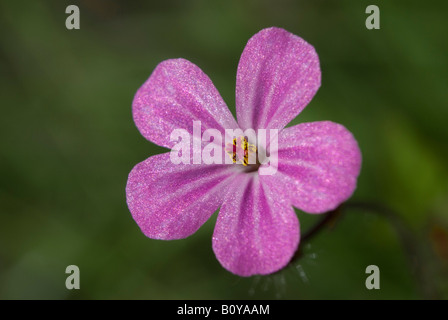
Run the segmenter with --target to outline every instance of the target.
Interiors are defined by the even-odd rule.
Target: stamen
[[[232,145],[228,145],[226,148],[226,152],[230,157],[234,163],[240,162],[244,166],[249,166],[249,154],[254,153],[258,150],[254,145],[249,143],[245,137],[241,136],[238,138],[234,138],[232,141]]]

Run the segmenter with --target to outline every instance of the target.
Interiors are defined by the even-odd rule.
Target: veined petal
[[[167,240],[184,238],[194,233],[218,208],[222,204],[224,191],[230,179],[235,172],[233,166],[217,165],[176,164],[171,163],[169,152],[151,157],[136,165],[129,174],[126,190],[127,202],[130,212],[144,234],[150,238]]]
[[[278,171],[273,175],[261,176],[262,181],[279,192],[290,197],[292,204],[303,211],[310,213],[322,213],[334,209],[351,196],[355,189],[361,166],[361,153],[357,143],[353,136],[344,126],[328,121],[304,123],[283,130],[279,133],[278,154]]]
[[[297,249],[299,241],[299,224],[296,214],[288,201],[261,184],[257,174],[240,174],[229,190],[219,213],[213,236],[213,249],[217,258],[223,267],[235,274],[242,276],[249,276],[257,274],[270,274],[286,266]]]
[[[209,77],[196,65],[184,59],[170,59],[162,62],[158,65],[149,78],[136,93],[133,102],[133,116],[138,129],[145,138],[158,145],[170,148],[176,143],[170,141],[170,134],[175,129],[184,129],[192,135],[193,131],[193,121],[201,121],[201,135],[207,129],[216,129],[223,133],[225,129],[234,129],[238,128],[235,120]]]
[[[318,56],[313,47],[301,38],[282,29],[273,27],[259,31],[249,40],[241,56],[237,71],[236,94],[236,109],[238,123],[243,130],[248,128],[259,129],[281,129],[299,114],[311,100],[320,86],[321,80],[321,74]]]

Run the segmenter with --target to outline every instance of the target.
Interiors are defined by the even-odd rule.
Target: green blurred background
[[[448,124],[448,80],[447,1],[345,1],[126,1],[100,0],[70,1],[2,1],[0,5],[0,82],[1,104],[0,127],[1,138],[0,159],[0,299],[265,299],[397,299],[448,298]],[[263,277],[239,278],[223,269],[213,254],[211,240],[216,214],[195,234],[187,239],[168,242],[148,239],[141,232],[128,211],[125,199],[127,175],[136,163],[165,150],[145,140],[139,133],[132,120],[131,105],[134,93],[163,59],[183,57],[197,64],[212,80],[233,112],[236,68],[241,53],[248,39],[259,30],[271,26],[282,27],[304,38],[316,48],[320,58],[323,79],[321,88],[311,103],[293,123],[328,120],[344,124],[357,138],[363,154],[363,168],[352,200],[386,205],[399,213],[401,220],[395,225],[382,215],[362,210],[347,209],[334,226],[323,230],[303,247],[303,258],[278,274]],[[65,289],[65,268],[72,263],[80,267],[81,290]],[[366,10],[368,4],[377,4],[381,11],[381,30],[366,30]],[[81,30],[67,30],[65,8],[70,4],[78,4],[81,14]],[[381,290],[367,290],[365,268],[371,264],[378,265],[381,271]],[[321,218],[298,212],[303,232]]]

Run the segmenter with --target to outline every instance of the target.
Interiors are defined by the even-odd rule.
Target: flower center
[[[239,138],[234,138],[232,144],[227,144],[225,150],[234,163],[240,163],[247,168],[246,172],[250,172],[257,171],[260,165],[257,158],[257,149],[255,145],[248,142],[246,138],[242,136],[238,137]]]

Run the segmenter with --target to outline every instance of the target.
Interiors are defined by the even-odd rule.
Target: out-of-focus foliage
[[[288,298],[391,299],[448,298],[448,231],[448,125],[448,44],[446,40],[448,1],[396,1],[237,1],[109,1],[103,0],[47,1],[0,1],[0,83],[1,103],[0,126],[0,298],[86,299],[113,298],[166,299]],[[196,234],[185,240],[166,242],[146,239],[132,219],[125,202],[125,186],[128,173],[136,163],[165,150],[145,140],[134,126],[131,113],[133,94],[163,59],[183,57],[197,64],[209,75],[233,112],[236,67],[241,53],[248,39],[259,30],[270,26],[280,26],[302,37],[315,46],[320,58],[323,78],[321,89],[308,107],[293,123],[323,120],[331,120],[345,125],[356,137],[363,153],[363,168],[353,200],[383,204],[397,211],[412,233],[412,240],[423,254],[409,257],[393,225],[382,216],[360,210],[348,210],[332,229],[325,229],[303,248],[303,257],[291,267],[277,274],[264,277],[240,278],[229,273],[219,265],[210,246],[216,214]],[[381,9],[381,30],[365,29],[365,7],[376,3]],[[81,272],[81,290],[65,289],[65,267],[72,264],[79,265]],[[365,289],[365,268],[371,264],[379,265],[381,272],[381,290]],[[65,7],[77,3],[81,12],[81,30],[66,30]],[[320,218],[298,212],[303,231]],[[424,276],[415,273],[412,264],[419,266]]]

